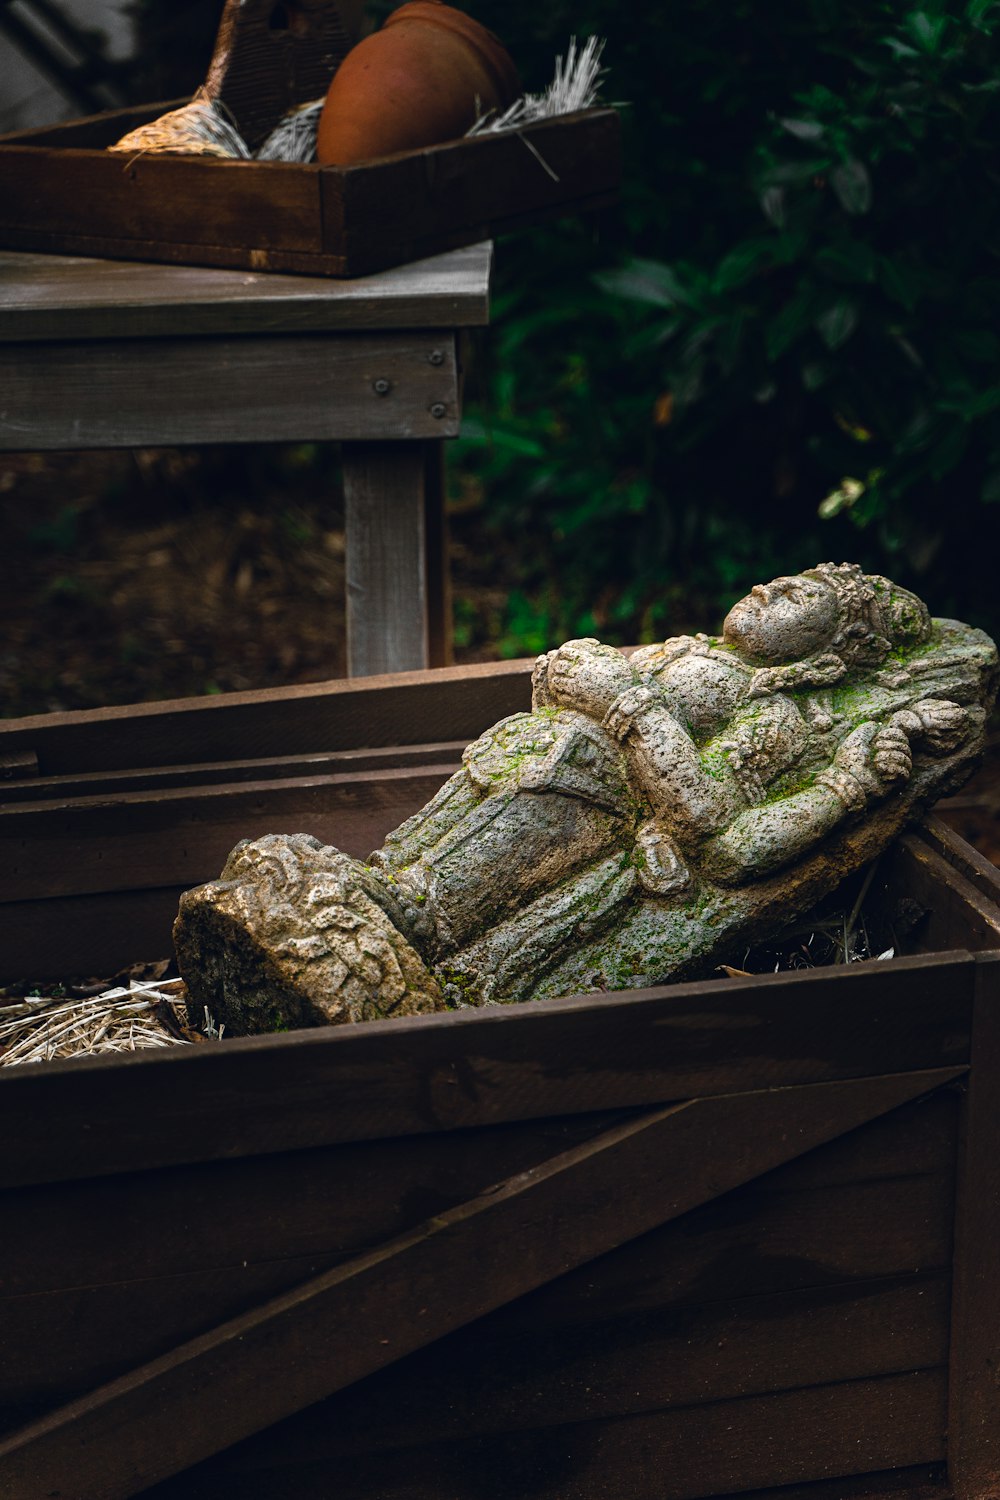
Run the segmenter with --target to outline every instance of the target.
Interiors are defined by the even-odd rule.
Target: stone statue
[[[305,835],[272,835],[236,846],[219,880],[185,894],[174,933],[178,958],[194,1004],[237,1033],[640,986],[705,972],[746,942],[771,937],[883,849],[909,818],[967,777],[980,754],[996,679],[997,649],[982,632],[950,620],[932,620],[917,596],[854,565],[828,563],[756,588],[730,610],[721,637],[681,637],[625,655],[592,639],[573,640],[537,660],[532,710],[501,721],[465,750],[462,769],[363,864]]]

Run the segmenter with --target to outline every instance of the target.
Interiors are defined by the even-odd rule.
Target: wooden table
[[[487,242],[372,276],[346,281],[0,251],[0,451],[334,440],[342,442],[346,514],[347,655],[350,676],[443,665],[450,656],[450,623],[443,497],[443,440],[458,435],[461,407],[459,331],[488,322],[492,245]]]

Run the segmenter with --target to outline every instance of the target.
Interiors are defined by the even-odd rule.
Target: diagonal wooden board
[[[408,1232],[201,1336],[24,1429],[0,1445],[0,1493],[24,1500],[124,1500],[613,1248],[824,1143],[961,1076],[963,1068],[950,1068],[695,1099],[643,1114],[512,1178]]]

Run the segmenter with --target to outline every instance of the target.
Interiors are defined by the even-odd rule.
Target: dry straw
[[[249,160],[254,156],[222,106],[198,94],[192,102],[130,132],[109,149],[120,154],[190,154]],[[604,40],[592,35],[582,47],[571,37],[565,58],[556,57],[554,79],[541,94],[525,94],[501,114],[490,113],[477,119],[467,134],[473,136],[510,130],[592,107],[598,101]],[[297,107],[284,117],[255,154],[258,161],[309,163],[315,160],[317,132],[324,99],[315,100]]]
[[[176,979],[149,983],[133,981],[128,987],[114,987],[95,997],[76,999],[30,997],[14,1004],[0,1006],[0,1066],[14,1066],[57,1059],[189,1044],[181,1029],[186,1020],[184,981]]]

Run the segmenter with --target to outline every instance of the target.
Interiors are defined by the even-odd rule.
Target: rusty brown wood
[[[934,1086],[942,1068],[965,1066],[974,959],[961,953],[879,964],[731,981],[713,981],[531,1004],[238,1039],[217,1049],[181,1048],[132,1056],[78,1059],[0,1074],[0,1185],[13,1185],[107,1174],[186,1161],[200,1161],[614,1108],[648,1105],[704,1094],[918,1071]]]
[[[1000,999],[1000,953],[982,955],[978,963],[973,1015],[972,1060],[960,1158],[955,1228],[954,1299],[952,1326],[948,1459],[949,1477],[957,1500],[993,1500],[1000,1492],[1000,1277],[997,1266],[997,1245],[1000,1240]]]
[[[927,1077],[905,1075],[689,1101],[633,1119],[518,1176],[251,1313],[232,1321],[19,1432],[0,1445],[0,1482],[22,1500],[76,1491],[91,1500],[122,1500],[394,1361],[576,1266],[926,1091]],[[938,1457],[938,1443],[923,1422],[927,1452],[905,1457]],[[941,1084],[956,1074],[952,1068],[934,1080]],[[475,1264],[475,1278],[461,1272]]]

